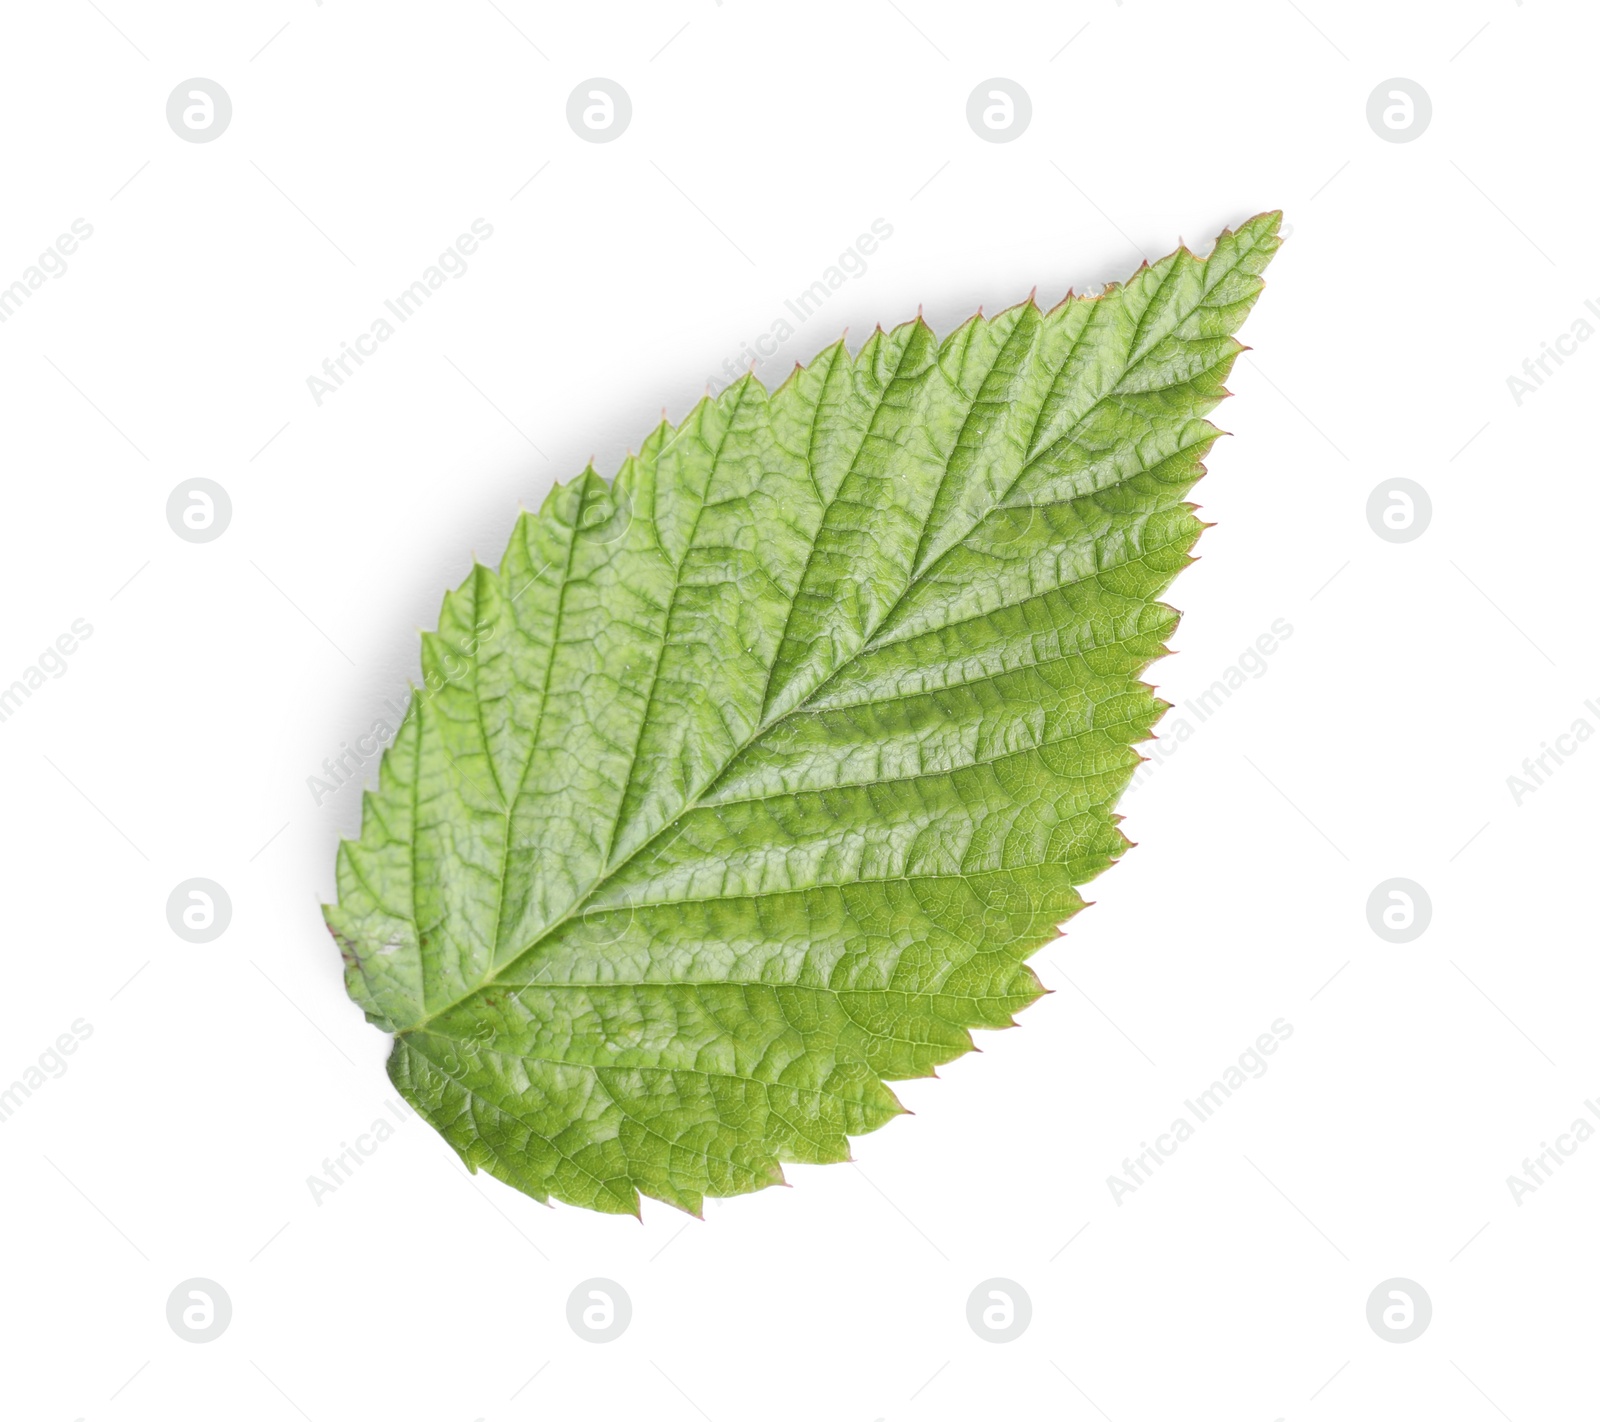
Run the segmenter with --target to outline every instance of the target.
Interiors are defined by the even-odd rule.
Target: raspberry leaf
[[[393,1040],[389,1076],[465,1161],[539,1199],[636,1214],[642,1194],[697,1213],[704,1199],[780,1183],[782,1161],[831,1162],[903,1110],[885,1082],[922,1076],[972,1048],[971,1030],[1003,1028],[1042,991],[1026,960],[1084,905],[1077,891],[1128,847],[1113,810],[1165,705],[1140,678],[1178,622],[1158,597],[1189,558],[1202,526],[1186,498],[1219,431],[1208,422],[1278,238],[1276,212],[1224,232],[1205,260],[1181,249],[1100,295],[976,316],[941,340],[919,317],[848,351],[841,340],[770,393],[751,375],[652,432],[609,485],[591,467],[519,519],[498,570],[476,565],[423,638],[423,677],[364,805],[362,835],[339,849],[337,905],[326,908],[352,997]]]

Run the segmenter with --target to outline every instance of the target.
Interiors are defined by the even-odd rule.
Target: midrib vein
[[[518,965],[575,918],[592,907],[597,896],[624,870],[659,842],[682,819],[703,806],[705,798],[739,757],[777,726],[810,708],[814,700],[871,648],[873,640],[922,580],[913,575],[898,597],[851,655],[845,658],[797,704],[762,723],[653,835],[625,854],[623,858],[605,870],[570,906],[522,949],[516,951],[465,994],[395,1032],[397,1039],[422,1030],[430,1023],[493,987],[504,973]],[[1245,253],[1240,251],[1228,268],[1218,274],[1217,281],[1204,283],[1199,300],[1171,323],[1174,331],[1181,327],[1205,302],[1214,286],[1242,263]],[[1074,437],[1092,413],[1109,397],[1109,393],[1093,401],[1051,447],[1055,448]],[[1147,359],[1155,345],[1123,366],[1113,390]],[[1008,497],[1037,458],[1028,459],[1001,499]],[[960,543],[984,520],[980,518],[970,526]]]

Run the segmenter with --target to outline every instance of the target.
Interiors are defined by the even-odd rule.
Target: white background
[[[1600,1096],[1592,876],[1600,743],[1590,742],[1518,806],[1505,780],[1600,695],[1591,603],[1595,342],[1518,405],[1506,380],[1596,299],[1593,88],[1600,18],[1579,3],[940,3],[380,4],[303,0],[221,5],[68,1],[5,10],[3,285],[81,217],[94,234],[0,329],[6,481],[0,685],[82,617],[94,633],[1,728],[7,935],[0,1086],[82,1018],[93,1036],[0,1127],[5,1239],[0,1412],[31,1420],[656,1418],[1479,1419],[1591,1415],[1600,1141],[1517,1204],[1505,1180]],[[1036,966],[1054,994],[903,1100],[918,1113],[858,1142],[856,1165],[790,1169],[792,1187],[709,1206],[703,1224],[647,1201],[642,1223],[538,1204],[477,1176],[416,1118],[319,1204],[306,1181],[386,1111],[385,1040],[348,1001],[318,907],[360,808],[354,785],[315,805],[306,778],[401,700],[444,589],[499,552],[516,512],[593,457],[607,475],[665,409],[673,418],[877,217],[894,235],[761,374],[924,309],[936,329],[1038,292],[1046,304],[1272,206],[1293,230],[1252,318],[1200,502],[1216,526],[1170,596],[1186,618],[1154,680],[1179,709],[1282,617],[1294,630],[1253,678],[1125,799],[1133,850]],[[306,382],[479,217],[494,231],[449,285],[319,407]],[[1279,1017],[1294,1036],[1151,1180],[1117,1204],[1106,1182]],[[200,947],[168,929],[167,894],[193,875],[223,883],[234,905],[228,932]],[[585,144],[566,124],[566,96],[591,75],[621,83],[635,112],[620,140]],[[182,542],[164,517],[170,490],[201,475],[229,490],[233,522],[215,543]],[[964,117],[969,92],[994,75],[1029,91],[1033,123],[1014,143],[982,143]],[[180,142],[164,118],[168,93],[194,75],[226,88],[234,118],[214,143]],[[1368,928],[1367,894],[1394,875],[1425,886],[1434,914],[1422,938],[1394,946]],[[1366,523],[1368,494],[1397,475],[1430,491],[1433,522],[1413,543],[1386,543]],[[996,1275],[1028,1291],[1033,1323],[1013,1344],[985,1342],[966,1323],[967,1294]],[[1366,122],[1367,95],[1395,75],[1427,89],[1434,118],[1416,142],[1383,142]],[[566,1297],[596,1275],[628,1290],[633,1324],[604,1347],[574,1335]],[[201,1347],[168,1327],[167,1294],[196,1275],[227,1289],[232,1325]],[[1398,1275],[1428,1291],[1432,1326],[1399,1346],[1368,1327],[1368,1293]]]

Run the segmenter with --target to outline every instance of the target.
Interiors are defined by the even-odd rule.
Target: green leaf
[[[1070,297],[1045,314],[1031,300],[938,338],[920,319],[872,336],[854,357],[838,342],[770,393],[751,376],[650,434],[609,485],[590,468],[519,520],[498,571],[477,565],[423,639],[423,677],[364,805],[362,834],[338,853],[338,904],[327,909],[353,999],[394,1039],[388,1072],[399,1090],[467,1162],[538,1198],[637,1214],[641,1193],[697,1213],[704,1199],[780,1183],[782,1161],[832,1162],[903,1110],[884,1082],[923,1076],[972,1048],[971,1029],[1006,1027],[1042,990],[1025,960],[1084,904],[1077,891],[1128,847],[1113,810],[1165,705],[1139,678],[1178,621],[1156,598],[1185,564],[1202,526],[1185,498],[1218,431],[1208,422],[1278,238],[1276,212],[1224,233],[1204,261],[1182,249],[1096,297]]]

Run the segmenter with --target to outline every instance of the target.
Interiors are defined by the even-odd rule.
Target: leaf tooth
[[[703,1223],[704,1219],[704,1196],[701,1192],[690,1190],[678,1190],[666,1185],[659,1193],[646,1185],[640,1190],[636,1189],[634,1217],[642,1224],[642,1210],[639,1206],[640,1194],[647,1196],[682,1212]]]
[[[1062,298],[1045,314],[1050,315],[1070,305],[1078,299],[1075,288],[1069,286]]]
[[[775,400],[789,388],[804,373],[804,368],[799,361],[796,361],[791,369],[780,384],[774,388],[772,395]]]

